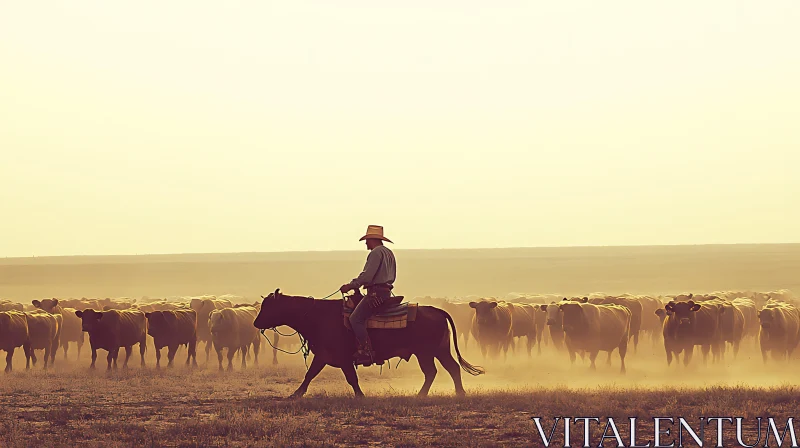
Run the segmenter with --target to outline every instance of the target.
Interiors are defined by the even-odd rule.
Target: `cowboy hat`
[[[359,241],[362,241],[366,239],[378,239],[392,243],[394,242],[383,236],[383,227],[376,225],[369,225],[365,235],[360,238]]]

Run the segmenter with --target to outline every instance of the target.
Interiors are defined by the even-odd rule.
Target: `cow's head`
[[[470,302],[469,306],[475,310],[475,320],[478,325],[486,325],[497,321],[497,316],[494,310],[499,304],[495,301],[481,301],[477,302]]]
[[[171,328],[178,319],[174,313],[166,311],[154,311],[145,313],[148,323],[148,328],[147,333],[154,338],[169,335]]]
[[[672,312],[665,310],[667,309],[660,308],[656,310],[655,311],[655,315],[657,315],[662,325],[667,316],[672,314]]]
[[[216,309],[213,301],[209,299],[192,299],[190,303],[190,308],[196,311],[200,315],[209,315],[212,311]]]
[[[688,326],[693,324],[695,313],[701,309],[702,305],[690,300],[687,302],[669,302],[665,307],[666,312],[672,313],[673,318],[677,320],[679,326]]]
[[[58,305],[59,301],[55,298],[51,299],[45,299],[40,301],[38,300],[33,300],[32,303],[36,308],[41,309],[52,314],[54,310]]]
[[[540,309],[546,313],[546,324],[549,326],[555,326],[561,329],[563,320],[559,304],[555,302],[551,302],[551,304],[544,304],[540,306]],[[569,300],[564,298],[563,301]]]
[[[765,330],[769,330],[773,329],[776,325],[776,316],[780,312],[772,308],[765,308],[757,312],[761,327]]]
[[[103,312],[96,311],[92,309],[88,309],[81,311],[76,311],[77,317],[81,319],[82,323],[82,330],[85,332],[91,332],[95,330],[100,324],[100,322],[103,317],[105,313]]]
[[[563,301],[558,306],[562,314],[563,321],[562,325],[565,332],[576,331],[586,328],[586,319],[582,308],[585,302],[581,301]]]

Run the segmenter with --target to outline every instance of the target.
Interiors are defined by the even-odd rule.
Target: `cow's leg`
[[[67,360],[67,354],[68,350],[69,342],[63,342],[62,345],[63,355],[63,359],[66,360]]]
[[[59,335],[59,339],[53,341],[50,352],[50,366],[54,365],[55,358],[57,354],[58,350],[60,346],[60,337]]]
[[[95,364],[97,357],[97,350],[93,345],[91,348],[92,353],[91,358],[91,362],[90,369],[95,369]]]
[[[125,347],[126,356],[123,364],[123,368],[128,368],[128,361],[132,354],[132,345]]]
[[[12,347],[7,351],[6,362],[5,373],[8,373],[12,371],[12,362],[13,356],[15,349],[16,348]]]
[[[218,360],[219,366],[219,371],[223,371],[223,360],[222,347],[215,343],[214,346],[215,350],[217,353]]]
[[[76,360],[80,358],[81,350],[82,352],[82,347],[84,344],[84,338],[82,333],[81,336],[78,341],[77,344],[77,356]]]
[[[155,347],[156,363],[156,369],[160,369],[161,349],[161,347]]]
[[[196,340],[193,340],[189,342],[187,349],[188,353],[186,363],[187,367],[190,363],[190,360],[194,359],[193,366],[193,367],[197,367],[196,354]]]
[[[526,341],[527,345],[526,346],[529,359],[532,355],[532,349],[534,344],[535,346],[536,342],[536,336],[535,332],[530,334],[526,337]]]
[[[178,345],[176,343],[175,345],[169,346],[168,349],[168,368],[173,367],[173,363],[176,353],[178,349]]]
[[[483,359],[485,360],[487,357],[487,348],[486,344],[482,343],[479,343]]]
[[[621,373],[626,373],[625,357],[626,357],[628,347],[627,338],[623,339],[618,347],[620,357],[621,361]],[[609,362],[610,358],[611,352],[609,352]]]
[[[733,343],[733,350],[734,360],[737,359],[740,346],[741,340],[735,340]]]
[[[353,364],[346,364],[342,369],[343,372],[348,383],[353,389],[355,398],[359,398],[364,397],[364,394],[360,388],[357,374],[355,368]]]
[[[52,349],[51,345],[49,345],[45,347],[44,352],[44,370],[48,369],[49,360],[50,362],[52,355]]]
[[[441,351],[436,357],[444,368],[445,368],[450,375],[454,383],[456,395],[461,396],[465,396],[465,391],[463,387],[461,375],[460,367],[451,354],[448,347],[448,351]]]
[[[599,352],[597,351],[593,351],[589,353],[589,358],[591,363],[590,365],[590,369],[592,370],[596,370],[596,366],[595,361],[597,357]]]
[[[541,347],[543,340],[543,335],[544,337],[543,331],[538,331],[536,335],[537,337],[536,341],[537,349],[537,355],[541,355],[542,352]]]
[[[638,331],[633,334],[634,349],[634,353],[636,353],[638,349],[639,336],[639,332]]]
[[[430,388],[431,387],[437,373],[437,370],[435,364],[433,355],[416,355],[418,360],[419,365],[424,375],[424,382],[422,387],[417,396],[427,396]]]
[[[112,368],[112,361],[114,361],[114,353],[115,349],[110,349],[108,350],[107,361],[107,371],[110,371]]]
[[[684,366],[688,366],[693,356],[694,348],[691,346],[683,349],[684,355]]]
[[[570,349],[569,350],[569,354],[571,365],[575,365],[574,364],[576,360],[576,353],[574,350]]]
[[[30,350],[31,355],[31,359],[32,367],[35,367],[37,363],[38,359],[35,352],[36,348],[35,350],[32,346]]]
[[[228,349],[227,360],[228,360],[227,369],[229,371],[233,371],[233,364],[232,366],[233,359],[238,350],[235,348],[229,347]],[[244,354],[242,354],[242,357],[244,361]]]
[[[607,362],[606,364],[610,366],[611,364],[611,356],[613,351],[608,351],[607,354]]]
[[[277,358],[278,351],[277,349],[279,341],[279,335],[276,331],[273,338],[273,359],[272,364],[277,366],[278,362],[278,356]]]
[[[145,354],[147,346],[146,343],[146,333],[144,337],[142,340],[139,341],[140,362],[140,366],[144,368],[146,364],[145,363]]]
[[[246,363],[246,359],[249,355],[249,348],[248,344],[246,344],[240,347],[242,365],[241,363],[242,370],[245,370],[247,366]]]
[[[208,363],[210,350],[211,350],[212,341],[207,339],[205,347],[206,357],[206,363]]]
[[[705,366],[707,366],[708,362],[708,357],[709,353],[711,350],[711,346],[709,345],[702,345],[701,347],[703,358],[704,367]]]
[[[315,355],[303,381],[296,391],[289,396],[289,398],[301,398],[306,392],[310,383],[321,371],[325,367],[326,363],[322,361],[320,357],[316,356]],[[342,368],[348,381],[354,389],[356,396],[364,396],[358,385],[358,382],[354,367],[350,364],[348,364]],[[348,367],[352,370],[354,379],[348,375]]]
[[[258,357],[260,350],[260,343],[261,345],[260,339],[256,338],[255,338],[253,342],[254,365],[254,366],[258,366]]]
[[[671,348],[665,347],[666,355],[668,366],[670,366],[673,358],[673,353]]]

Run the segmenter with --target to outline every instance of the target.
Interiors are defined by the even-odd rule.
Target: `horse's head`
[[[276,289],[274,292],[263,298],[260,311],[254,322],[255,327],[261,329],[267,329],[276,327],[281,325],[285,325],[285,318],[291,304],[291,300],[280,292],[280,289]]]

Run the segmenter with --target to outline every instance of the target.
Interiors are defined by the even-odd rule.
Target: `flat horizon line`
[[[393,249],[400,252],[413,251],[489,251],[512,250],[561,249],[588,249],[631,248],[649,248],[709,247],[746,246],[800,246],[800,242],[790,242],[788,243],[711,243],[689,244],[666,244],[592,245],[560,246],[518,246],[496,247],[430,248],[413,248]],[[173,256],[229,255],[291,254],[342,253],[362,252],[364,249],[332,249],[330,250],[301,250],[267,251],[217,252],[187,252],[119,254],[84,254],[28,256],[2,256],[6,260],[17,260],[59,258],[119,257]]]

